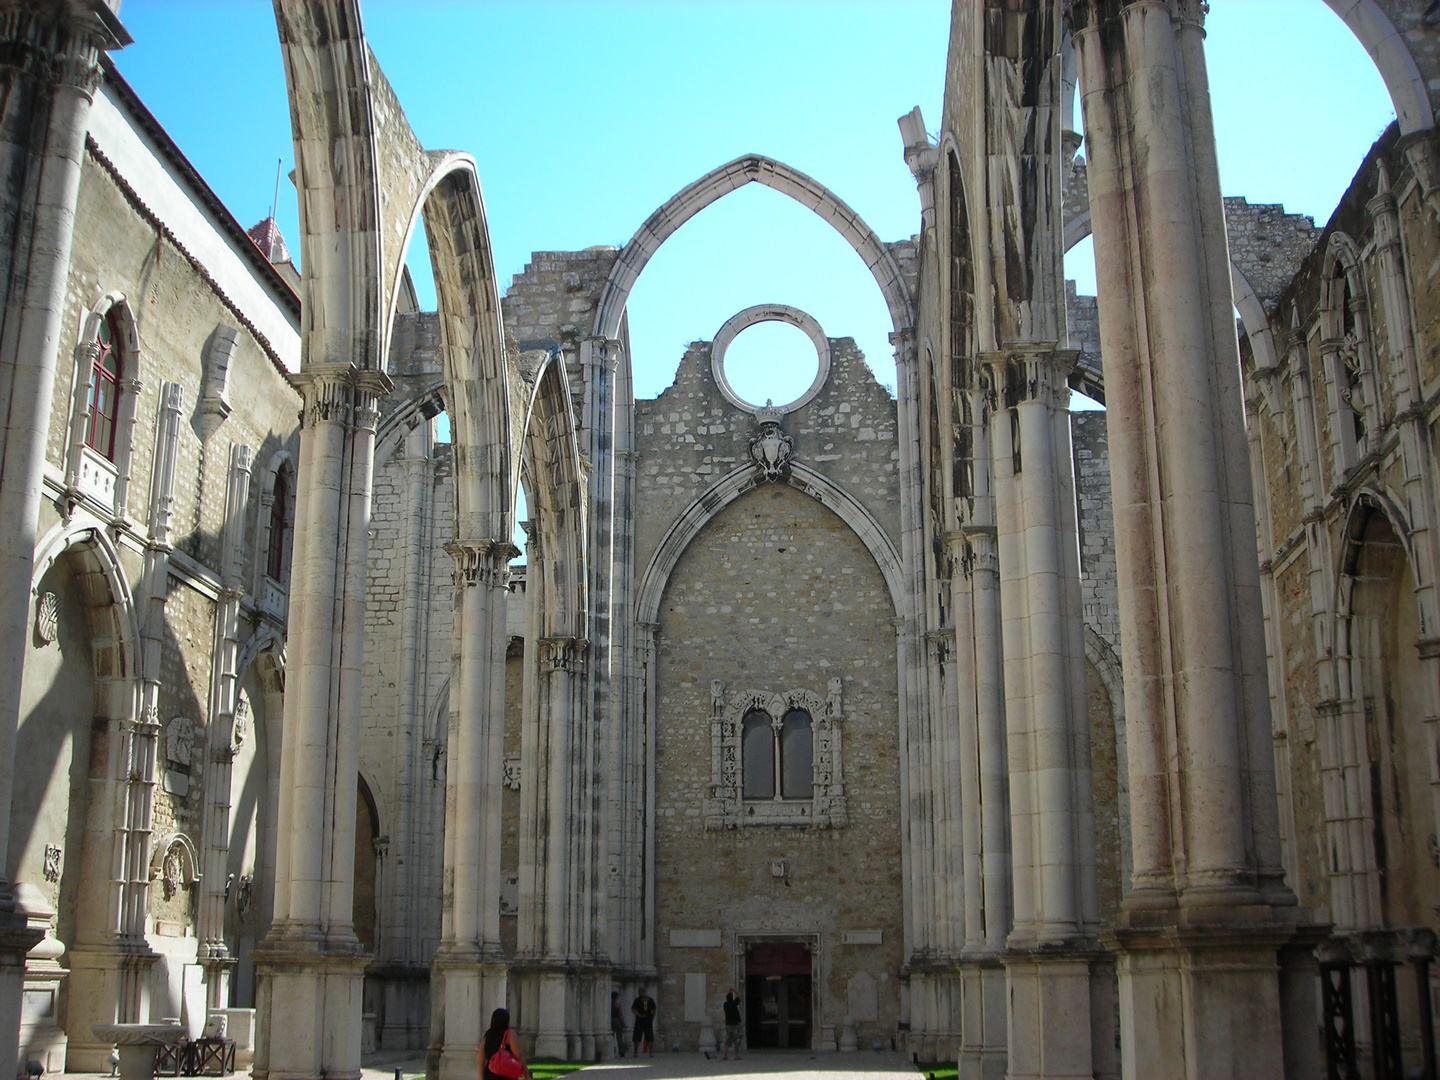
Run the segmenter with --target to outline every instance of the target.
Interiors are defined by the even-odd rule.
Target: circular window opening
[[[813,385],[819,370],[819,361],[815,344],[803,330],[789,323],[776,321],[757,322],[740,331],[725,350],[723,361],[725,378],[735,395],[755,407],[763,406],[769,400],[778,405],[787,405],[800,399]]]

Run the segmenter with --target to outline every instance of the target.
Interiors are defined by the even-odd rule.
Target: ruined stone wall
[[[734,407],[718,393],[711,369],[709,342],[694,342],[684,355],[673,384],[654,400],[635,402],[636,447],[640,457],[637,472],[636,566],[642,574],[674,519],[705,490],[737,467],[749,466],[749,440],[757,428],[752,414]],[[830,339],[832,363],[830,377],[811,403],[786,416],[781,427],[794,441],[795,460],[819,471],[848,491],[880,524],[898,550],[899,516],[897,488],[898,452],[895,403],[874,378],[852,338]]]
[[[1376,557],[1368,515],[1379,514],[1404,543],[1404,577],[1425,621],[1432,601],[1435,455],[1431,433],[1440,411],[1440,285],[1423,269],[1440,259],[1440,230],[1393,124],[1371,148],[1342,200],[1292,276],[1267,304],[1278,368],[1258,369],[1253,348],[1244,350],[1248,420],[1260,489],[1257,498],[1281,822],[1287,875],[1302,904],[1343,933],[1373,925],[1379,914],[1367,898],[1414,889],[1440,890],[1433,854],[1434,813],[1427,803],[1429,781],[1387,764],[1395,747],[1425,743],[1433,758],[1437,730],[1417,715],[1436,705],[1401,707],[1409,688],[1392,682],[1427,656],[1425,638],[1387,646],[1367,614],[1351,607],[1362,593],[1363,566]],[[1391,197],[1395,201],[1399,261],[1389,269],[1377,226]],[[1359,412],[1364,436],[1348,457],[1343,442]],[[1419,394],[1412,394],[1404,349],[1413,339]],[[1382,848],[1370,847],[1379,827],[1392,829]],[[1395,602],[1382,621],[1389,625],[1406,605]],[[1346,279],[1353,283],[1348,306],[1341,291]]]
[[[661,1042],[695,1046],[704,1024],[722,1024],[720,1008],[727,987],[743,988],[745,943],[766,936],[810,941],[816,960],[812,1046],[834,1045],[844,1016],[858,1004],[860,1042],[888,1041],[899,1018],[902,951],[898,708],[893,601],[874,558],[849,526],[807,495],[781,482],[760,485],[716,513],[681,556],[664,591],[657,634],[656,803],[656,951]],[[712,680],[723,683],[725,700],[745,691],[809,691],[824,700],[833,677],[840,678],[843,696],[842,751],[847,819],[842,827],[760,824],[706,828],[706,801],[712,794]],[[720,477],[747,463],[754,418],[721,398],[711,372],[709,343],[697,342],[686,351],[673,385],[653,401],[637,402],[637,565],[643,570],[677,516]],[[898,531],[895,407],[849,339],[836,339],[829,379],[813,401],[781,421],[797,460],[827,475],[857,498],[893,537]]]
[[[894,615],[887,588],[868,552],[846,525],[812,499],[780,483],[752,491],[722,511],[687,549],[673,575],[662,606],[658,636],[656,751],[656,935],[662,1038],[693,1046],[700,1024],[681,1024],[688,977],[705,975],[704,1015],[717,1024],[725,989],[742,983],[744,934],[820,934],[818,1022],[833,1029],[848,1011],[848,981],[864,971],[878,986],[880,1011],[862,1025],[862,1041],[888,1039],[900,1014],[898,972],[902,957],[899,766]],[[712,765],[711,680],[723,681],[725,693],[803,689],[824,697],[830,677],[843,680],[843,756],[848,822],[841,828],[763,825],[708,830],[704,818]],[[879,931],[879,944],[843,944],[845,931]],[[717,931],[706,947],[682,947],[694,931]]]
[[[1115,530],[1111,496],[1105,411],[1072,412],[1071,419],[1080,542],[1082,599],[1085,623],[1119,656],[1120,638],[1115,551]]]

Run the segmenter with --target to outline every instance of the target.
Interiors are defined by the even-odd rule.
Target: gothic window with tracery
[[[116,421],[123,368],[119,334],[113,310],[99,322],[96,338],[97,349],[93,363],[85,444],[108,460],[114,461]]]
[[[803,689],[779,693],[748,690],[727,696],[718,682],[712,696],[712,786],[705,813],[706,828],[731,828],[740,825],[775,824],[823,827],[843,826],[847,821],[841,761],[841,698],[838,678],[833,680],[827,698]]]

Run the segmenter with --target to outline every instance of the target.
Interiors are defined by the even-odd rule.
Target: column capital
[[[1081,350],[1057,348],[1054,342],[1006,343],[1001,349],[980,353],[978,360],[989,372],[999,408],[1011,408],[1025,401],[1037,401],[1058,410],[1067,410],[1069,406],[1068,378],[1075,368]]]
[[[558,671],[574,674],[583,673],[588,655],[589,639],[574,637],[542,637],[538,639],[539,651],[539,669],[542,674]]]
[[[509,560],[519,554],[519,549],[508,541],[482,540],[455,540],[445,543],[444,550],[455,560],[454,583],[457,587],[466,587],[484,584],[494,587],[509,587]]]

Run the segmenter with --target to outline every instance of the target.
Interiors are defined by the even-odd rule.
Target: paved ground
[[[702,1055],[691,1053],[657,1054],[654,1058],[624,1059],[590,1067],[579,1074],[594,1080],[670,1080],[674,1078],[694,1078],[740,1076],[763,1076],[773,1080],[819,1080],[824,1077],[842,1076],[852,1080],[914,1080],[917,1071],[897,1053],[868,1052],[848,1053],[792,1051],[747,1053],[741,1060],[706,1060]]]
[[[748,1053],[740,1060],[707,1060],[698,1053],[657,1053],[654,1058],[624,1059],[591,1066],[573,1075],[595,1080],[688,1080],[696,1078],[743,1076],[762,1076],[770,1080],[821,1080],[826,1077],[841,1076],[850,1080],[915,1080],[918,1072],[897,1053],[868,1051],[846,1054],[827,1052],[790,1051]],[[378,1054],[365,1060],[364,1080],[394,1080],[395,1068],[400,1067],[406,1080],[425,1070],[423,1057]]]

